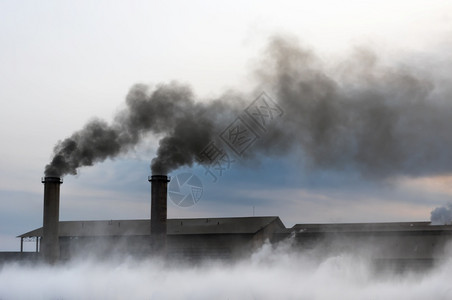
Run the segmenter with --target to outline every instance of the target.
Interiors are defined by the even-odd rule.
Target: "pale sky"
[[[218,96],[229,89],[250,92],[254,89],[252,72],[261,57],[270,36],[280,34],[291,36],[307,47],[314,50],[326,63],[335,63],[357,47],[366,47],[379,54],[386,64],[398,64],[419,61],[428,66],[450,64],[452,57],[452,1],[134,1],[15,1],[1,0],[0,5],[0,135],[2,142],[0,153],[0,250],[19,250],[19,241],[15,236],[42,226],[43,186],[40,181],[55,144],[80,128],[94,116],[109,121],[122,106],[129,88],[136,83],[157,84],[174,80],[189,84],[202,102]],[[264,161],[260,167],[237,166],[214,184],[198,169],[183,169],[198,174],[203,181],[205,192],[198,205],[184,209],[169,204],[169,217],[249,216],[255,211],[255,215],[278,215],[288,227],[296,223],[319,222],[362,222],[428,220],[432,209],[449,201],[452,194],[452,176],[445,175],[425,178],[399,178],[390,183],[369,183],[355,177],[344,178],[341,174],[324,172],[309,174],[292,167],[293,157]],[[158,144],[157,140],[151,138],[133,152],[92,167],[82,168],[77,176],[65,176],[61,191],[60,220],[123,219],[150,218],[149,165]]]

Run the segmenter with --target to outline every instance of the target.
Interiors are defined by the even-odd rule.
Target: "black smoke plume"
[[[253,147],[247,151],[245,157],[277,156],[295,153],[304,158],[305,165],[311,168],[345,170],[353,169],[370,178],[383,178],[400,175],[417,176],[452,172],[452,101],[448,81],[440,81],[412,66],[396,67],[383,67],[375,54],[366,50],[360,50],[334,67],[328,66],[311,51],[301,47],[294,41],[276,36],[271,41],[255,73],[258,80],[256,91],[263,89],[271,93],[284,111],[284,116],[272,125]],[[184,165],[192,165],[202,150],[246,107],[245,98],[233,94],[207,102],[196,101],[189,87],[175,83],[161,85],[154,89],[141,85],[132,86],[126,100],[126,108],[117,115],[110,124],[100,120],[93,120],[71,136],[56,145],[51,163],[46,166],[45,175],[60,176],[76,173],[79,167],[88,166],[128,151],[147,135],[152,134],[160,138],[156,157],[152,161],[152,173],[165,174]]]
[[[152,134],[163,137],[160,140],[156,158],[152,160],[152,174],[164,174],[183,165],[192,165],[199,154],[219,130],[218,124],[222,115],[232,115],[236,106],[232,103],[238,103],[237,97],[231,94],[226,95],[220,99],[214,100],[207,104],[196,103],[189,87],[175,83],[163,84],[152,90],[147,86],[139,84],[132,87],[126,98],[126,108],[118,113],[111,124],[97,119],[91,121],[81,129],[56,145],[54,151],[54,156],[50,164],[45,167],[45,176],[63,176],[67,174],[76,175],[78,167],[89,166],[128,151],[140,142],[145,135]]]

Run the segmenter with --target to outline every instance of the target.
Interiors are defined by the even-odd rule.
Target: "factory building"
[[[167,219],[167,254],[168,258],[196,261],[203,258],[230,259],[245,257],[267,242],[274,244],[285,241],[290,243],[295,251],[308,251],[315,248],[319,254],[328,254],[328,251],[361,252],[366,253],[370,258],[383,264],[404,264],[428,266],[445,257],[448,243],[452,241],[452,225],[431,225],[427,222],[367,223],[335,224],[299,224],[287,229],[279,217],[236,217],[232,218]],[[107,221],[59,221],[59,250],[62,260],[90,254],[106,257],[110,255],[130,255],[138,257],[148,256],[152,251],[149,241],[151,229],[150,220],[111,220]],[[38,240],[42,237],[43,227],[18,236],[22,238],[34,238]]]
[[[67,221],[59,221],[59,208],[61,179],[57,177],[47,177],[42,180],[44,184],[44,206],[43,227],[20,235],[22,252],[24,239],[35,239],[37,255],[31,256],[25,252],[23,256],[39,258],[50,264],[88,255],[109,258],[115,255],[123,255],[137,257],[163,256],[167,258],[194,261],[206,258],[228,260],[244,257],[251,254],[267,242],[276,245],[281,242],[289,243],[294,251],[309,251],[313,249],[319,254],[327,255],[331,251],[362,253],[372,260],[382,264],[413,265],[428,266],[445,257],[448,243],[452,240],[452,225],[432,225],[428,222],[370,223],[338,224],[298,224],[288,229],[277,216],[261,217],[204,218],[192,219],[167,219],[167,184],[170,178],[165,175],[153,175],[148,179],[151,183],[151,218],[144,220]]]
[[[283,232],[285,228],[279,217],[245,217],[241,218],[213,218],[191,219],[167,219],[167,258],[177,258],[195,260],[203,258],[226,259],[238,258],[250,253],[262,245],[267,240],[272,240],[275,232]],[[81,255],[85,256],[89,254],[105,256],[106,254],[119,255],[147,256],[155,251],[149,242],[152,229],[151,220],[111,220],[107,221],[59,221],[59,247],[60,259],[64,260]],[[33,238],[39,241],[43,235],[43,228],[39,228],[19,236],[22,243],[24,238]]]

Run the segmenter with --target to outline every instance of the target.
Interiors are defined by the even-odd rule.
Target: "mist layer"
[[[85,259],[57,266],[31,266],[11,264],[3,266],[0,270],[0,298],[5,299],[189,299],[332,299],[336,298],[351,299],[450,299],[452,292],[450,288],[450,277],[452,273],[452,260],[446,260],[433,269],[421,272],[377,272],[366,255],[331,251],[328,255],[319,258],[317,250],[298,252],[293,252],[284,246],[274,248],[270,245],[265,245],[248,259],[229,263],[209,262],[193,266],[182,262],[172,263],[163,263],[157,260],[95,261]]]

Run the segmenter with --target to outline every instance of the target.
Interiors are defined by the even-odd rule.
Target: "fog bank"
[[[87,260],[54,266],[38,266],[10,264],[4,265],[0,270],[0,299],[203,299],[331,299],[335,298],[350,299],[451,299],[450,279],[452,275],[452,261],[448,260],[433,270],[415,273],[377,272],[366,256],[347,253],[333,252],[319,259],[316,248],[302,253],[289,251],[287,245],[281,245],[275,249],[267,243],[249,258],[235,263],[208,262],[198,265],[192,265],[181,263],[164,263],[154,260],[138,261],[128,260],[119,262],[103,263]]]

